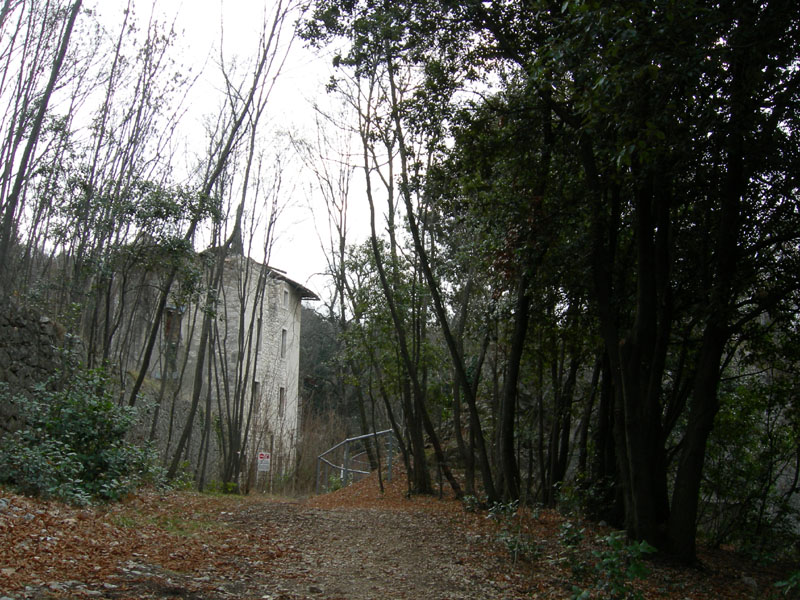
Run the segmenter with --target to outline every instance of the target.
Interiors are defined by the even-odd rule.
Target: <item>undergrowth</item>
[[[34,389],[31,399],[21,395],[12,396],[6,386],[0,387],[0,403],[14,403],[18,408],[24,426],[0,439],[0,483],[11,486],[21,493],[83,506],[97,500],[110,501],[118,500],[145,483],[163,483],[163,472],[157,465],[155,451],[149,446],[137,446],[125,440],[125,435],[136,422],[138,412],[132,407],[118,405],[113,399],[108,378],[102,370],[76,370],[74,376],[59,389],[51,391],[43,384]]]

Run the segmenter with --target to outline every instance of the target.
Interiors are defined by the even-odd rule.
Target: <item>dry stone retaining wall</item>
[[[19,306],[15,301],[0,301],[0,382],[7,384],[10,394],[0,396],[0,435],[17,427],[18,417],[16,408],[8,399],[8,395],[27,394],[38,384],[46,381],[60,369],[62,363],[59,348],[65,343],[64,329],[48,317],[40,314],[34,310]]]

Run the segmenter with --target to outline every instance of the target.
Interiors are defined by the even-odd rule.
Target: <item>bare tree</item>
[[[5,25],[13,9],[7,1],[2,10],[0,22],[4,27],[2,33],[3,41],[9,39],[9,46],[3,50],[6,66],[2,78],[3,82],[10,73],[8,65],[15,60],[15,42],[19,33],[23,35],[21,62],[16,79],[20,94],[16,96],[5,137],[3,162],[5,167],[0,188],[0,209],[2,213],[0,224],[0,283],[6,280],[9,267],[9,253],[15,237],[15,228],[26,181],[30,174],[30,164],[41,134],[42,128],[53,93],[60,76],[82,0],[76,0],[62,18],[48,19],[48,13],[52,7],[47,2],[42,5],[34,4],[26,15],[25,4],[15,6],[22,9],[16,29],[7,36]],[[39,68],[49,61],[50,65],[49,75],[44,88],[39,96],[35,91]],[[52,23],[44,35],[35,38],[36,30],[30,23],[35,19],[41,19],[41,25],[46,27],[48,22]],[[46,47],[49,41],[55,42],[53,55],[47,57]],[[24,16],[31,17],[27,31],[23,31]],[[23,151],[17,160],[16,153],[21,145]],[[30,58],[30,68],[26,68],[26,58]],[[12,175],[11,170],[16,167],[16,173]]]
[[[333,280],[333,292],[328,309],[330,318],[336,322],[341,335],[346,337],[351,319],[357,319],[361,311],[354,307],[353,291],[349,286],[347,272],[348,223],[350,190],[356,167],[354,163],[355,156],[351,148],[358,133],[352,129],[353,118],[352,109],[345,101],[336,112],[329,113],[316,106],[316,139],[312,142],[296,138],[294,145],[314,179],[315,183],[314,189],[324,202],[326,218],[325,225],[326,233],[318,233],[327,263],[327,272]],[[348,390],[353,389],[358,409],[358,416],[362,435],[374,430],[368,422],[365,391],[361,384],[349,385],[353,381],[359,381],[360,372],[353,358],[349,357],[337,364],[337,388],[341,407],[348,406]],[[376,452],[370,439],[365,439],[365,446],[370,464],[373,469],[379,468]]]
[[[256,132],[260,120],[265,111],[274,85],[288,54],[294,33],[290,20],[298,6],[293,2],[278,2],[274,8],[272,14],[265,18],[256,61],[251,74],[241,86],[235,84],[221,61],[227,88],[226,99],[231,124],[219,145],[220,150],[213,162],[214,166],[207,178],[204,190],[207,194],[225,168],[236,147],[244,140],[250,140],[247,164],[252,165]],[[210,344],[213,323],[212,312],[205,310],[203,317],[196,361],[189,414],[169,468],[169,476],[175,476],[180,464],[181,455],[185,448],[192,430],[203,387],[206,352],[213,349]],[[206,300],[207,307],[215,306],[216,300],[214,292],[219,287],[225,268],[225,260],[236,238],[228,238],[217,252],[213,269],[215,285],[210,288]],[[229,474],[231,478],[238,477],[241,454],[237,454]],[[245,207],[242,202],[242,209],[237,211],[238,217],[234,225],[234,232],[241,232],[241,211]],[[240,447],[239,435],[241,431],[237,428],[235,446]],[[157,333],[154,327],[151,336],[153,347]],[[192,235],[198,223],[193,223],[190,228]],[[162,298],[162,304],[166,306],[166,293]],[[244,185],[242,193],[247,194],[248,186]],[[240,409],[244,406],[239,395]],[[237,415],[243,415],[242,411],[237,411]],[[244,422],[240,418],[236,424]]]

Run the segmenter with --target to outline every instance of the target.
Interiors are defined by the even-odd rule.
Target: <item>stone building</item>
[[[144,410],[142,421],[132,434],[137,442],[152,441],[168,466],[177,456],[187,474],[206,484],[217,481],[237,483],[247,490],[255,485],[258,453],[270,454],[270,472],[260,476],[258,484],[290,473],[294,467],[299,424],[299,352],[302,300],[318,300],[314,293],[279,270],[245,257],[240,246],[229,245],[223,265],[215,249],[189,256],[171,288],[171,297],[160,321],[157,342],[134,404]],[[0,302],[0,384],[7,384],[12,394],[23,393],[59,372],[67,378],[72,369],[61,370],[63,355],[56,349],[68,345],[77,362],[90,367],[103,365],[117,387],[119,404],[129,404],[134,382],[139,380],[146,350],[158,311],[160,296],[169,272],[169,257],[156,245],[141,244],[128,253],[135,258],[124,275],[106,281],[107,286],[86,286],[108,292],[101,303],[87,295],[82,319],[70,334],[53,319],[9,300]],[[0,393],[0,434],[18,427],[18,413],[12,402],[3,401]],[[197,370],[205,315],[210,316],[202,368]],[[108,335],[109,346],[105,351],[98,331]],[[95,323],[107,323],[108,329],[94,327]]]
[[[209,272],[206,285],[216,292],[211,331],[204,358],[202,394],[194,426],[200,432],[206,419],[206,431],[213,430],[213,439],[207,440],[200,433],[193,435],[187,455],[196,473],[202,464],[208,480],[236,481],[247,490],[256,484],[258,453],[270,455],[270,471],[262,474],[260,483],[286,474],[294,468],[299,421],[299,352],[302,300],[318,300],[314,293],[279,270],[257,262],[240,254],[231,253],[225,259],[221,281],[215,282]],[[202,317],[207,308],[204,299],[181,304],[174,302],[166,309],[159,352],[151,367],[152,381],[165,381],[172,388],[179,407],[177,421],[185,423],[191,397],[201,338]],[[162,444],[176,436],[173,419],[166,418],[162,411],[154,420],[159,431],[156,438],[167,455],[172,449]],[[232,455],[239,452],[244,460],[237,464]]]

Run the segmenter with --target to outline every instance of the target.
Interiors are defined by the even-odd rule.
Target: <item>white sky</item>
[[[189,97],[190,108],[182,124],[183,131],[200,130],[203,116],[212,112],[221,98],[219,72],[215,61],[219,55],[220,23],[224,24],[224,53],[227,59],[239,54],[244,60],[255,53],[264,10],[264,1],[272,5],[273,0],[250,2],[239,0],[154,0],[155,11],[166,19],[176,18],[175,30],[178,34],[177,58],[197,72],[205,68]],[[304,184],[295,185],[278,223],[278,232],[270,261],[272,266],[286,271],[288,276],[321,295],[327,282],[322,275],[326,264],[319,242],[317,227],[324,236],[327,229],[324,205],[321,199],[309,196],[309,180]],[[281,129],[310,132],[314,117],[312,102],[325,99],[324,87],[330,76],[330,55],[317,56],[303,47],[302,40],[296,39],[268,106],[264,130]],[[93,4],[105,24],[120,23],[127,0],[94,0]],[[135,12],[144,26],[152,8],[149,0],[137,0]],[[349,221],[364,229],[364,210],[356,209]],[[313,216],[315,211],[317,215],[316,227]],[[302,169],[298,160],[297,173]]]

